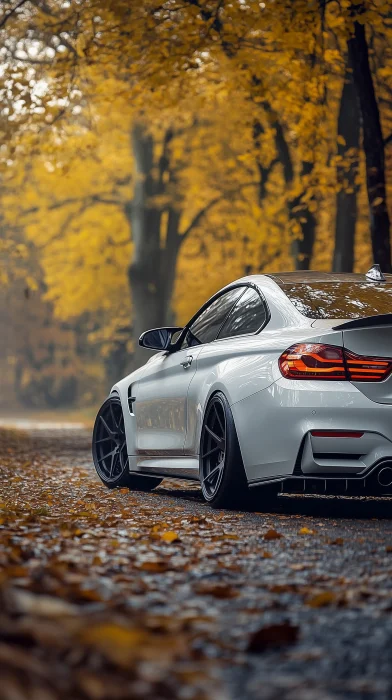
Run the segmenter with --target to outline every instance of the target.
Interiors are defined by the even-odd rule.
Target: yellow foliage
[[[324,16],[317,2],[282,0],[260,3],[255,0],[226,2],[179,3],[148,0],[130,4],[128,0],[84,1],[75,13],[75,3],[48,3],[29,6],[6,27],[11,40],[19,39],[27,57],[25,63],[10,63],[1,80],[12,79],[10,102],[14,110],[3,131],[9,135],[5,155],[3,207],[8,228],[22,228],[27,246],[35,248],[44,274],[48,297],[60,319],[80,318],[85,313],[93,314],[97,324],[90,336],[107,354],[110,339],[133,313],[128,274],[139,254],[134,235],[131,212],[138,185],[161,181],[159,189],[144,202],[145,211],[159,212],[158,247],[162,253],[156,286],[159,293],[159,275],[169,271],[170,217],[178,216],[178,248],[174,259],[175,277],[171,304],[179,323],[185,322],[208,296],[232,279],[251,272],[292,269],[304,253],[293,258],[293,242],[304,240],[303,229],[310,214],[317,218],[317,234],[311,266],[330,270],[333,248],[335,200],[337,189],[336,167],[357,154],[336,155],[338,145],[345,146],[344,138],[336,134],[337,118],[345,68],[346,41],[352,31],[351,2],[326,3]],[[148,175],[137,174],[132,132],[141,123],[151,139],[152,161]],[[370,259],[369,235],[366,231],[367,202],[361,190],[356,248],[356,269],[363,269]],[[361,21],[373,23],[378,43],[391,32],[383,20],[381,5],[362,14]],[[380,90],[386,95],[392,72],[390,50],[384,47],[388,56],[378,75]],[[30,43],[22,38],[27,27],[36,36],[35,63],[29,64]],[[392,115],[385,107],[382,116],[385,130],[392,130]],[[15,107],[18,89],[26,101]],[[282,142],[289,154],[290,164],[282,153]],[[363,160],[359,178],[363,182]]]

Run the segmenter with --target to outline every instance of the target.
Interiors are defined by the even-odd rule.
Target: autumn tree
[[[390,29],[384,8],[343,0],[339,3],[278,0],[272,3],[207,0],[146,0],[134,4],[121,0],[75,0],[61,4],[38,1],[7,5],[3,55],[7,60],[8,125],[13,136],[3,155],[9,171],[3,197],[8,227],[22,226],[27,240],[38,248],[49,299],[62,320],[92,314],[98,320],[90,338],[107,349],[110,336],[117,337],[119,354],[137,353],[137,337],[144,328],[174,321],[184,322],[209,293],[241,274],[276,269],[313,267],[351,269],[360,248],[361,266],[370,261],[370,236],[353,239],[357,219],[363,221],[365,212],[358,190],[362,167],[359,125],[361,119],[368,177],[374,172],[374,152],[365,129],[363,80],[354,70],[353,50],[368,57],[367,90],[373,87],[372,120],[379,114],[377,167],[383,165],[380,143],[381,121],[389,134],[391,106],[387,104],[390,55],[385,55]],[[382,168],[378,170],[377,198],[371,187],[372,239],[387,243],[386,220],[376,212],[387,211],[386,189],[381,204]],[[132,326],[133,343],[123,341]]]
[[[348,66],[345,74],[339,110],[337,128],[337,179],[338,191],[336,201],[335,242],[332,269],[337,272],[353,272],[354,266],[355,234],[358,210],[357,199],[359,165],[360,127],[360,116],[355,88],[353,81],[352,68]]]
[[[380,264],[385,272],[392,272],[390,237],[390,224],[387,203],[384,142],[381,125],[380,115],[369,60],[369,54],[365,28],[367,19],[363,16],[366,10],[365,4],[356,2],[351,4],[350,11],[354,21],[353,32],[348,41],[347,45],[353,72],[353,78],[360,106],[363,132],[363,143],[366,161],[366,181],[370,214],[370,227],[373,255],[374,261]]]

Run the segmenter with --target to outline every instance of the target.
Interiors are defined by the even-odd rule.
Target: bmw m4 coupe
[[[226,286],[205,303],[184,328],[172,327],[147,330],[138,341],[145,349],[155,351],[146,364],[114,385],[98,413],[93,432],[93,458],[98,475],[109,488],[120,486],[151,491],[165,477],[199,480],[205,500],[215,507],[232,507],[242,502],[250,488],[259,487],[260,500],[280,492],[315,492],[345,494],[392,494],[392,275],[383,275],[376,265],[366,275],[301,272],[247,276]]]

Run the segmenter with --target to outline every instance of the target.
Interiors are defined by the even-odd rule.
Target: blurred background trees
[[[365,272],[374,260],[391,272],[389,204],[391,199],[392,113],[392,13],[389,2],[378,0],[268,0],[259,3],[252,0],[67,0],[4,0],[0,20],[2,67],[0,75],[2,144],[1,151],[0,265],[3,339],[0,349],[4,404],[13,401],[36,407],[87,405],[99,400],[113,381],[146,358],[138,353],[137,336],[146,328],[169,323],[185,323],[203,301],[224,284],[245,274],[290,269],[314,269]]]

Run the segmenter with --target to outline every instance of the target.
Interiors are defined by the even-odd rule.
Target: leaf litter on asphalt
[[[122,489],[107,492],[94,475],[84,435],[78,442],[32,438],[21,433],[0,431],[0,698],[52,700],[110,700],[130,698],[217,699],[229,697],[223,681],[227,668],[247,666],[247,660],[298,645],[298,664],[310,654],[304,635],[306,614],[319,615],[325,609],[362,609],[382,605],[385,611],[392,610],[390,546],[381,538],[376,572],[356,581],[355,575],[344,576],[337,558],[350,568],[350,546],[338,523],[294,514],[216,512],[201,502],[197,488],[164,482],[154,493],[144,494]]]

